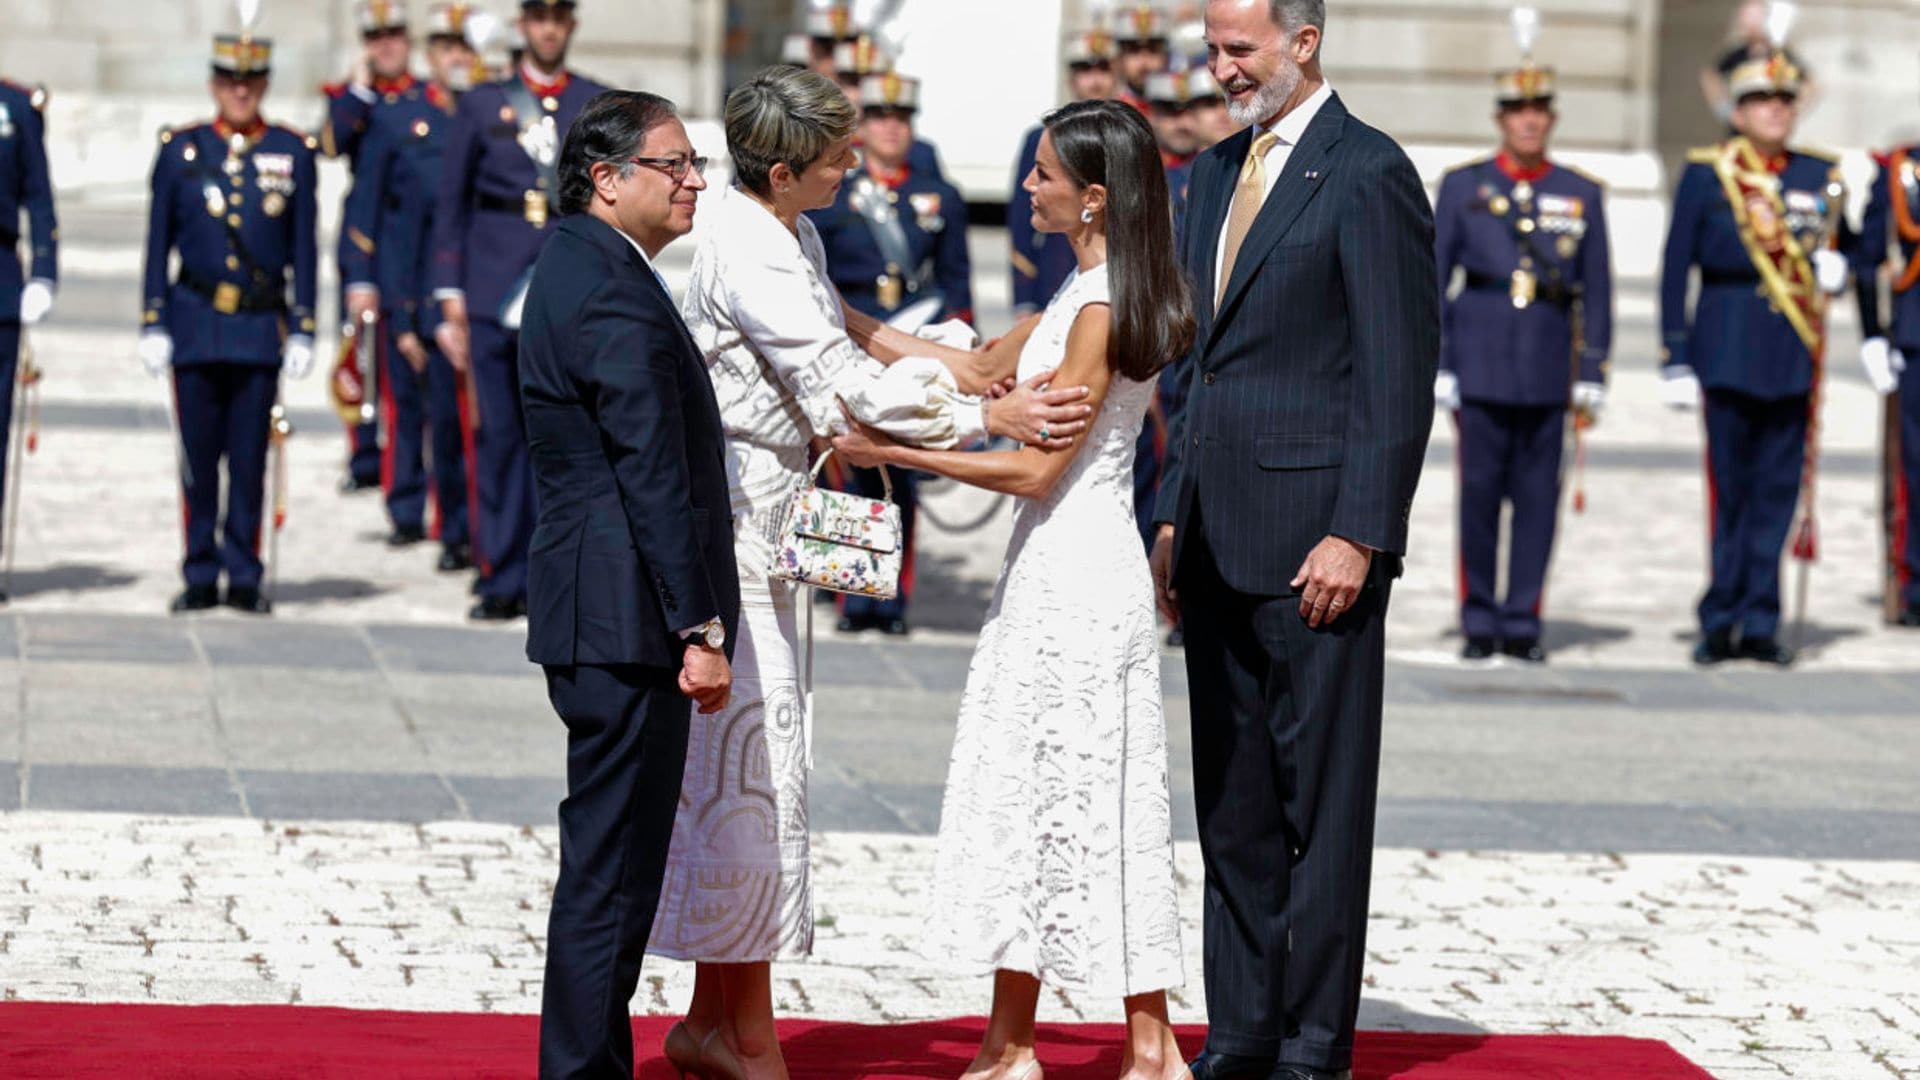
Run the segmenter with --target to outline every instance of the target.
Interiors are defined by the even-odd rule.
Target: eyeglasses
[[[630,163],[644,165],[658,169],[664,173],[676,184],[683,184],[691,172],[704,173],[711,160],[705,156],[684,157],[675,156],[658,158],[650,157],[633,157],[628,159]]]

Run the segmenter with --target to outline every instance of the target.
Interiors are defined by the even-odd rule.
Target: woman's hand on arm
[[[990,435],[1008,437],[1026,445],[1048,450],[1064,450],[1071,446],[1074,438],[1086,429],[1093,409],[1085,403],[1090,392],[1087,386],[1051,388],[1058,371],[1049,370],[1003,391],[998,385],[991,389],[986,404],[986,427]]]

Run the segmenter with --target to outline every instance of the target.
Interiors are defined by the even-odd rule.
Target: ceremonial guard
[[[1460,270],[1461,288],[1444,306],[1443,344],[1435,391],[1437,403],[1455,417],[1458,443],[1461,625],[1466,659],[1484,659],[1499,651],[1522,661],[1543,662],[1542,606],[1559,511],[1568,414],[1572,413],[1576,440],[1596,421],[1603,406],[1612,323],[1612,287],[1603,188],[1596,180],[1546,157],[1556,119],[1554,71],[1530,59],[1538,16],[1525,7],[1514,13],[1524,66],[1496,74],[1496,121],[1502,140],[1497,154],[1450,169],[1440,184],[1435,213],[1439,281],[1447,290]],[[1502,508],[1511,505],[1505,596],[1497,589]]]
[[[868,78],[892,73],[894,60],[873,37],[861,33],[853,39],[840,43],[835,50],[835,79],[856,109],[862,108],[862,89]],[[926,176],[943,176],[935,145],[914,136],[909,151],[908,162],[914,170]],[[856,134],[855,147],[860,149],[862,136]]]
[[[271,42],[243,32],[214,38],[211,91],[218,108],[214,120],[165,131],[154,166],[144,276],[145,307],[138,351],[145,368],[156,377],[171,372],[181,447],[180,470],[185,503],[185,589],[172,604],[174,612],[200,611],[222,602],[218,585],[224,570],[228,606],[263,615],[271,609],[262,587],[263,503],[271,420],[282,369],[300,379],[313,367],[316,287],[316,141],[260,117],[270,71]],[[220,503],[222,461],[227,495],[224,517]],[[169,281],[169,259],[178,254],[178,275]]]
[[[0,359],[0,505],[4,507],[12,414],[23,328],[35,325],[52,312],[57,282],[57,222],[44,140],[44,110],[47,98],[44,89],[29,89],[0,78],[0,247]],[[28,216],[31,258],[25,275],[17,251],[22,212]],[[0,604],[9,599],[0,592]]]
[[[1037,124],[1025,134],[1007,206],[1013,307],[1016,320],[1042,310],[1076,267],[1075,257],[1065,235],[1040,233],[1032,225],[1032,201],[1024,183],[1033,169],[1044,126]],[[1068,70],[1071,95],[1074,101],[1112,98],[1116,83],[1111,65],[1113,49],[1112,37],[1103,29],[1071,34],[1062,48]]]
[[[833,1],[810,9],[805,18],[805,38],[808,44],[807,61],[799,66],[805,66],[830,79],[838,78],[838,50],[842,45],[856,41],[862,36],[859,27],[852,15],[851,4],[840,0]]]
[[[918,80],[890,73],[868,76],[862,84],[861,165],[846,177],[832,207],[809,214],[818,230],[834,284],[848,305],[879,320],[906,322],[912,327],[945,319],[972,321],[971,265],[965,237],[966,209],[961,194],[939,175],[919,169],[909,160],[919,89]],[[855,631],[875,628],[892,635],[907,633],[906,612],[913,581],[916,494],[913,474],[895,470],[893,490],[904,517],[906,557],[897,598],[886,600],[849,596],[844,599],[840,630]],[[884,486],[877,470],[853,469],[849,489],[875,498],[883,496]]]
[[[322,86],[328,106],[320,134],[320,149],[329,157],[345,157],[357,183],[362,144],[378,108],[394,104],[419,87],[409,69],[411,48],[405,4],[399,0],[361,0],[355,13],[364,52],[348,79]],[[347,492],[369,490],[384,483],[383,465],[378,422],[348,424],[349,461],[341,486]],[[347,265],[351,245],[371,242],[342,228],[337,242],[336,266]],[[346,317],[357,322],[360,316],[350,295],[343,295]],[[366,394],[378,394],[376,387],[366,387]]]
[[[1816,434],[1810,425],[1824,359],[1826,297],[1845,288],[1849,262],[1834,246],[1841,238],[1845,192],[1834,159],[1788,149],[1797,114],[1800,74],[1777,45],[1773,56],[1736,68],[1731,80],[1734,126],[1742,134],[1692,153],[1678,184],[1662,271],[1663,396],[1676,409],[1704,408],[1709,466],[1712,578],[1698,609],[1701,634],[1693,659],[1705,665],[1739,657],[1785,666],[1795,654],[1778,640],[1781,616],[1780,556],[1801,507],[1793,554],[1805,564],[1814,556],[1811,485]],[[1699,270],[1699,296],[1690,314],[1687,304],[1689,278]]]
[[[379,350],[384,386],[378,402],[387,436],[382,453],[382,478],[393,528],[387,542],[397,548],[427,539],[428,463],[432,466],[433,532],[441,544],[440,571],[466,570],[471,564],[466,463],[459,417],[463,390],[457,375],[433,339],[439,311],[425,296],[428,239],[446,144],[459,94],[472,87],[477,58],[463,34],[473,5],[441,2],[431,9],[427,56],[434,81],[409,87],[371,116],[342,227],[352,241],[343,247],[341,274],[351,311],[378,311],[379,340],[358,345]]]
[[[479,571],[479,601],[469,614],[479,620],[506,620],[525,613],[527,560],[533,517],[530,461],[521,411],[517,353],[519,309],[535,258],[551,229],[559,152],[573,119],[604,87],[567,71],[564,58],[577,24],[572,0],[522,0],[519,26],[528,48],[511,78],[477,88],[461,97],[448,136],[432,228],[431,295],[440,305],[441,322],[435,331],[450,363],[469,380],[478,406],[467,413],[478,513],[470,516]]]
[[[1920,489],[1920,175],[1920,145],[1910,145],[1876,158],[1879,166],[1865,214],[1856,262],[1863,340],[1861,359],[1874,390],[1889,397],[1885,416],[1883,502],[1887,563],[1887,615],[1897,625],[1920,628],[1920,527],[1914,520],[1914,496]],[[1881,268],[1890,270],[1891,315],[1883,318],[1879,288]]]
[[[1135,107],[1144,115],[1150,115],[1147,93],[1148,81],[1153,75],[1167,70],[1170,53],[1168,16],[1154,3],[1129,3],[1121,6],[1113,15],[1113,38],[1116,45],[1115,69],[1120,82],[1118,98]]]

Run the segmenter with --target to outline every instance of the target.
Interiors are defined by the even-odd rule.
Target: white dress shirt
[[[1278,139],[1269,149],[1264,157],[1265,167],[1263,201],[1270,195],[1286,165],[1294,148],[1298,144],[1312,120],[1333,93],[1330,82],[1323,81],[1320,87],[1308,99],[1267,127]],[[1225,224],[1232,211],[1231,197],[1223,211],[1217,244],[1215,273],[1216,287],[1225,283],[1219,281],[1224,264],[1227,235]]]

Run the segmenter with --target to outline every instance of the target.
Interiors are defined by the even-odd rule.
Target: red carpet
[[[434,1077],[531,1077],[534,1072],[537,1018],[467,1014],[415,1014],[298,1007],[197,1007],[0,1003],[0,1075],[12,1080],[83,1080],[94,1077],[301,1078]],[[1674,1080],[1712,1079],[1662,1042],[1606,1037],[1431,1035],[1367,1032],[1360,1035],[1355,1080],[1512,1080],[1516,1078]],[[789,1064],[794,1080],[953,1080],[972,1056],[983,1024],[978,1019],[882,1027],[794,1022],[781,1025]],[[1049,1080],[1109,1080],[1118,1073],[1118,1026],[1053,1027],[1044,1031],[1040,1052]],[[641,1018],[634,1025],[643,1057],[655,1052],[671,1018]],[[657,1057],[640,1065],[641,1080],[669,1080],[674,1074]],[[1197,1050],[1202,1032],[1182,1031],[1183,1040]]]

